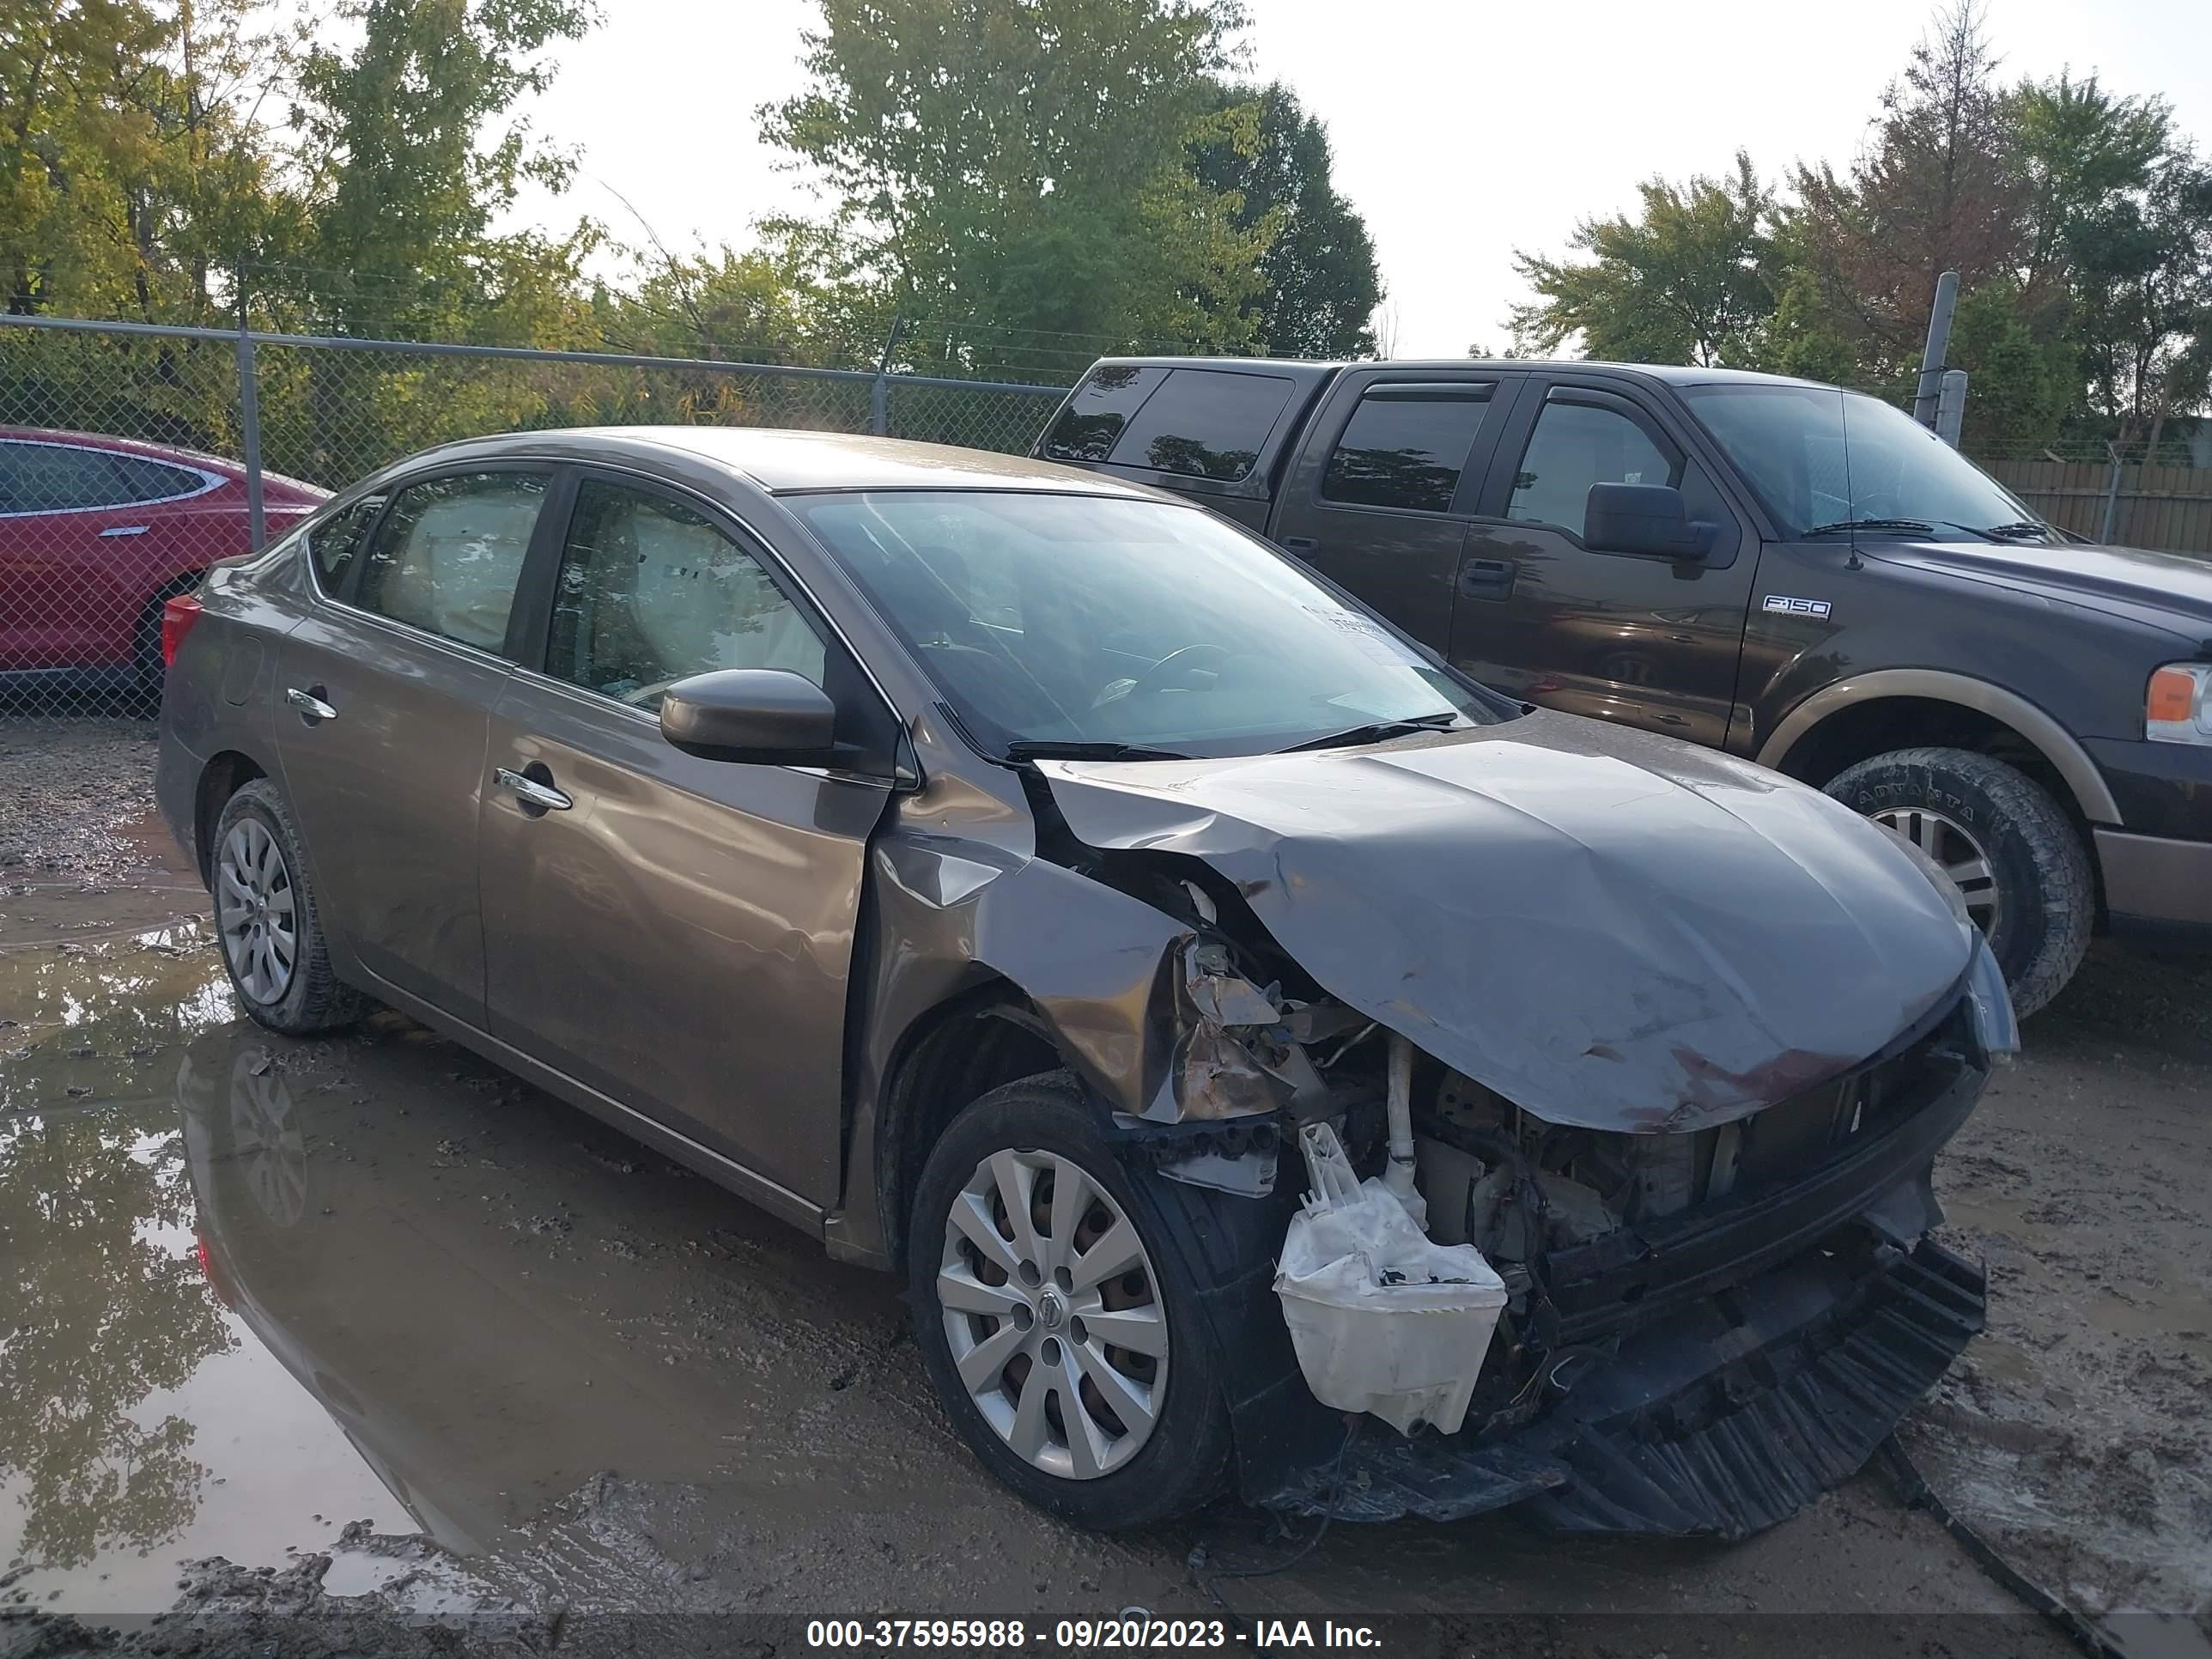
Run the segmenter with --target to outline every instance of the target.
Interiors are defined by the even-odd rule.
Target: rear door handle
[[[495,778],[498,785],[514,793],[527,805],[544,811],[564,811],[572,808],[573,802],[570,797],[550,784],[505,768],[495,769]]]
[[[99,532],[100,538],[112,538],[139,536],[147,533],[149,526],[143,525],[113,526],[104,529]]]
[[[1460,593],[1468,598],[1488,600],[1503,600],[1510,597],[1516,573],[1516,565],[1511,560],[1467,559],[1461,567],[1457,584]]]
[[[1287,536],[1279,538],[1279,545],[1285,550],[1294,552],[1302,553],[1317,550],[1319,544],[1318,539],[1313,537],[1297,536]]]
[[[288,688],[284,694],[286,702],[299,711],[306,720],[316,721],[329,720],[336,718],[338,711],[319,695],[324,689],[319,685],[308,690]]]

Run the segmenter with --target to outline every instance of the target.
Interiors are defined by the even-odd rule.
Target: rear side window
[[[1265,441],[1290,400],[1294,383],[1287,377],[1176,368],[1130,417],[1109,456],[1115,464],[1147,467],[1177,475],[1234,483],[1250,473]]]
[[[198,471],[134,455],[113,454],[108,458],[118,474],[128,501],[134,503],[156,502],[196,493],[206,486],[207,480]]]
[[[455,475],[415,484],[398,491],[367,555],[356,601],[362,608],[457,641],[493,652],[503,649],[509,611],[548,483],[544,476],[513,471]]]
[[[1471,384],[1464,386],[1377,386],[1369,391],[1356,408],[1326,468],[1321,494],[1334,502],[1441,513],[1449,510],[1478,432],[1489,407],[1493,386]]]
[[[308,553],[324,592],[334,595],[341,592],[363,533],[385,504],[385,495],[365,496],[306,532]]]
[[[1041,452],[1048,459],[1073,462],[1106,462],[1128,421],[1167,376],[1165,368],[1108,364],[1093,370],[1047,434]]]
[[[29,514],[76,510],[121,504],[131,496],[109,453],[70,445],[21,441],[0,442],[0,512]]]

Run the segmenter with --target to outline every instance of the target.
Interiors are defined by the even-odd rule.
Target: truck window
[[[1327,465],[1321,489],[1322,497],[1335,502],[1441,513],[1449,511],[1494,387],[1472,384],[1462,386],[1380,386],[1369,390],[1358,404]]]
[[[1620,410],[1588,404],[1554,400],[1541,410],[1515,477],[1507,517],[1513,520],[1554,525],[1581,534],[1589,486],[1600,482],[1662,484],[1678,483],[1674,463],[1637,421]]]
[[[1174,474],[1230,482],[1249,475],[1267,438],[1288,403],[1295,384],[1287,377],[1177,368],[1134,410],[1113,447],[1109,460],[1119,465],[1147,467]]]
[[[1047,434],[1041,448],[1045,458],[1070,462],[1103,462],[1107,460],[1129,419],[1164,380],[1169,371],[1159,368],[1107,364],[1093,369]]]

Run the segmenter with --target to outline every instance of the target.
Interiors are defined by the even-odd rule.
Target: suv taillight
[[[202,614],[202,606],[195,595],[185,593],[172,597],[165,601],[162,613],[161,639],[162,658],[165,668],[173,663],[177,653],[189,631]]]

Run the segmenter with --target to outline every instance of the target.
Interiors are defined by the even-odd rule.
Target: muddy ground
[[[1219,1612],[1187,1564],[1196,1544],[1230,1567],[1282,1561],[1291,1547],[1233,1507],[1178,1528],[1106,1540],[1074,1533],[1023,1506],[982,1474],[933,1406],[891,1281],[830,1263],[797,1233],[392,1014],[328,1042],[276,1040],[238,1018],[205,927],[206,897],[147,812],[148,732],[112,722],[0,721],[0,1655],[124,1649],[158,1653],[709,1650],[804,1644],[801,1619],[906,1612],[1051,1621],[1137,1607],[1181,1618]],[[1903,1433],[1937,1493],[2021,1571],[2144,1652],[2203,1652],[2212,1581],[2212,965],[2101,946],[1938,1167],[1951,1242],[1989,1263],[1991,1325]],[[1281,1574],[1214,1583],[1238,1619],[1440,1616],[1393,1629],[1393,1646],[1460,1652],[2045,1654],[2071,1650],[1873,1469],[1791,1522],[1746,1543],[1547,1541],[1502,1516],[1449,1527],[1340,1528]]]

